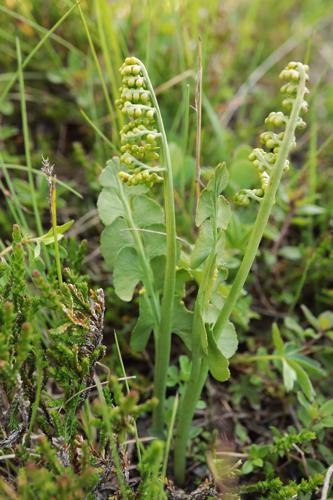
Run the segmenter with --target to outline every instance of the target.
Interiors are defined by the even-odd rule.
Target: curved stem
[[[242,290],[255,258],[275,201],[278,188],[280,184],[284,166],[287,159],[291,144],[294,138],[297,121],[301,108],[304,96],[305,86],[305,74],[301,74],[301,80],[295,102],[290,115],[281,146],[279,149],[278,157],[271,176],[270,182],[265,195],[260,205],[260,207],[244,256],[233,283],[230,292],[214,327],[214,336],[219,337],[231,314]]]
[[[174,196],[173,177],[170,153],[163,122],[159,107],[150,78],[143,64],[142,69],[156,112],[158,127],[161,134],[161,140],[163,155],[166,166],[166,170],[164,174],[164,200],[166,231],[166,237],[167,251],[163,292],[161,307],[161,313],[160,326],[156,343],[156,350],[154,374],[154,394],[158,400],[158,404],[155,409],[153,417],[153,426],[156,434],[162,437],[164,426],[164,407],[166,387],[167,373],[170,356],[174,297],[176,273],[176,230]]]
[[[297,95],[288,122],[283,139],[267,190],[261,204],[244,256],[233,283],[230,291],[214,327],[213,334],[218,339],[232,312],[242,290],[255,258],[273,207],[283,172],[283,168],[292,143],[305,92],[305,74],[302,69]],[[177,443],[175,450],[175,464],[177,460],[177,470],[175,467],[175,476],[178,483],[183,484],[185,477],[186,449],[190,428],[196,405],[208,374],[208,366],[206,360],[203,358],[199,369],[192,370],[191,375],[181,402],[178,420],[179,424]],[[199,364],[193,358],[193,367]]]

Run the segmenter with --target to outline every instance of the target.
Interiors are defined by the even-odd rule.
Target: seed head
[[[261,186],[259,189],[244,189],[235,195],[234,200],[237,204],[244,205],[248,205],[250,198],[260,201],[264,195],[269,185],[270,179],[270,172],[274,166],[277,160],[282,142],[284,141],[285,133],[283,130],[277,131],[267,130],[260,135],[260,140],[266,149],[260,148],[255,148],[248,157],[253,164],[257,172]],[[309,92],[306,86],[304,89],[304,81],[308,82],[308,66],[298,62],[290,62],[284,70],[280,74],[280,78],[287,82],[281,87],[281,91],[285,96],[282,102],[282,107],[290,113],[293,108],[299,92],[302,92],[302,100],[298,113],[303,114],[308,111],[308,105],[304,98]],[[289,116],[280,110],[269,114],[265,120],[265,124],[272,128],[277,129],[286,128],[289,121]],[[303,129],[306,125],[301,116],[297,116],[296,128]],[[296,142],[295,136],[289,140],[289,150],[296,146]],[[289,170],[289,162],[287,159],[283,167],[283,173]],[[300,85],[302,80],[302,88]]]
[[[124,125],[120,132],[121,138],[121,152],[120,161],[131,172],[129,173],[120,171],[119,176],[122,181],[128,185],[145,184],[150,187],[163,181],[162,177],[152,170],[158,165],[160,147],[159,142],[160,133],[157,131],[155,119],[156,111],[153,105],[151,93],[148,87],[142,62],[138,59],[134,57],[128,57],[120,68],[120,72],[122,77],[122,86],[120,89],[120,98],[117,102],[117,106],[125,115],[128,119],[128,123]]]

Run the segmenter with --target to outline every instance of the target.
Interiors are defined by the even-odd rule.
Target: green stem
[[[108,111],[110,115],[112,123],[116,123],[115,118],[115,112],[113,107],[111,101],[107,88],[103,73],[96,51],[87,22],[86,18],[79,3],[78,2],[78,7],[83,26],[87,37],[88,41],[93,57],[96,67],[102,89],[107,106]]]
[[[114,59],[112,52],[109,49],[108,40],[109,42],[109,37],[106,32],[109,23],[111,23],[108,6],[104,0],[95,0],[98,32],[106,70],[111,86],[111,92],[115,101],[118,97],[119,93],[118,89],[119,85],[116,72],[112,69],[115,67],[113,59]],[[117,131],[117,122],[120,129],[123,126],[124,118],[120,110],[116,107],[115,113],[118,121],[112,123],[112,130]],[[116,68],[120,67],[121,63],[118,61]],[[113,31],[109,29],[108,32]]]
[[[50,179],[50,207],[52,227],[53,230],[54,244],[55,259],[58,279],[59,286],[61,286],[63,283],[61,264],[59,246],[57,230],[57,223],[56,200],[56,186],[55,181]]]
[[[294,138],[297,121],[300,111],[304,96],[305,84],[305,75],[301,75],[301,81],[295,102],[290,116],[279,152],[277,160],[273,170],[270,182],[265,195],[260,205],[259,211],[241,264],[239,268],[227,299],[214,327],[214,334],[217,338],[221,333],[231,314],[242,290],[255,258],[273,207],[275,203],[277,191],[281,181],[284,166],[287,159],[291,144]]]
[[[175,422],[177,413],[179,400],[179,396],[177,392],[174,402],[169,426],[167,436],[164,455],[162,470],[162,478],[166,478],[168,462],[171,444],[173,436]]]
[[[176,435],[174,450],[174,472],[175,482],[178,484],[183,484],[185,479],[186,457],[186,453],[189,435],[191,427],[192,421],[196,406],[201,394],[202,387],[197,383],[200,376],[201,366],[202,362],[199,356],[193,357],[190,377],[186,385],[186,389],[180,401],[177,420]]]
[[[38,235],[42,235],[43,231],[37,203],[36,193],[32,170],[32,165],[30,151],[30,143],[29,130],[26,105],[25,92],[23,73],[22,58],[19,39],[16,37],[16,45],[18,64],[19,85],[20,91],[21,112],[24,143],[26,161],[28,169],[28,177],[31,197],[32,203],[35,219],[37,231]]]
[[[242,290],[255,258],[272,210],[283,172],[283,168],[292,143],[305,92],[305,74],[302,69],[297,94],[279,151],[277,160],[273,170],[269,185],[261,204],[244,256],[233,283],[230,291],[214,327],[213,333],[217,340],[228,321]],[[190,428],[196,405],[206,380],[208,373],[207,360],[203,358],[201,364],[193,358],[193,366],[180,408],[178,418],[180,424],[177,430],[177,439],[175,449],[175,479],[181,485],[185,481],[186,449]]]
[[[28,232],[28,225],[23,211],[19,200],[13,185],[9,174],[7,170],[7,166],[4,162],[0,152],[0,167],[3,172],[6,183],[10,192],[10,197],[7,196],[6,199],[10,208],[11,204],[18,216],[14,217],[16,223],[21,225],[26,232]]]
[[[166,166],[166,170],[164,174],[164,200],[166,231],[166,237],[167,251],[163,292],[161,307],[161,317],[159,330],[156,343],[156,351],[154,373],[154,395],[158,400],[158,404],[154,410],[153,421],[153,426],[156,434],[162,437],[164,428],[164,409],[167,374],[170,357],[174,297],[176,274],[176,228],[174,198],[173,176],[171,158],[168,144],[163,122],[159,107],[151,81],[143,64],[142,69],[156,111],[159,130],[161,134],[161,139],[163,156]]]

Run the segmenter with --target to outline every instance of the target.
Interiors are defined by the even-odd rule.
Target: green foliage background
[[[332,314],[333,102],[332,2],[327,0],[238,0],[118,1],[96,0],[82,1],[79,8],[73,1],[3,0],[0,6],[0,189],[1,282],[0,360],[14,359],[1,381],[9,400],[14,402],[1,440],[20,428],[26,416],[16,408],[15,395],[9,388],[20,373],[32,376],[35,414],[26,442],[3,444],[1,454],[15,457],[0,461],[3,498],[32,498],[38,490],[40,498],[82,498],[95,494],[106,471],[106,457],[115,464],[109,472],[116,485],[108,494],[132,495],[126,482],[126,461],[117,448],[135,431],[132,418],[149,413],[155,402],[146,398],[149,387],[149,350],[140,359],[130,348],[138,348],[138,336],[129,347],[128,334],[135,324],[140,300],[136,295],[130,305],[120,302],[113,289],[125,288],[124,298],[128,300],[127,281],[111,279],[112,255],[104,262],[100,256],[99,241],[103,228],[96,211],[97,197],[105,179],[98,180],[107,160],[119,150],[119,129],[124,119],[114,105],[120,83],[118,70],[124,57],[131,53],[143,60],[155,86],[170,143],[175,177],[177,220],[181,236],[193,243],[193,215],[196,115],[194,108],[199,36],[203,46],[203,98],[202,165],[209,168],[225,160],[231,177],[225,195],[229,200],[240,188],[256,186],[256,176],[248,157],[265,117],[280,101],[276,75],[288,60],[302,60],[310,65],[311,89],[308,127],[296,149],[249,283],[233,315],[239,333],[240,351],[231,363],[232,383],[206,390],[192,434],[197,436],[191,457],[197,467],[194,481],[201,484],[200,464],[208,462],[216,484],[223,490],[228,483],[224,470],[230,470],[229,476],[240,475],[244,498],[281,498],[297,493],[306,500],[321,485],[328,466],[333,462],[332,445],[333,410],[331,389],[333,325]],[[117,329],[128,375],[141,374],[131,395],[113,378],[97,372],[103,383],[90,399],[73,398],[64,411],[63,404],[89,384],[94,385],[95,366],[103,352],[84,349],[88,328],[79,325],[64,311],[89,311],[89,286],[106,290],[104,342],[108,350],[103,362],[116,378],[124,375],[115,348],[112,330]],[[68,288],[52,295],[57,283],[53,248],[44,237],[50,229],[47,180],[40,170],[42,154],[57,166],[58,224],[76,220],[60,243],[62,266],[71,268],[65,279]],[[239,264],[257,208],[253,205],[234,211],[227,232],[225,256],[227,274],[231,281]],[[142,499],[163,496],[158,467],[162,454],[159,443],[145,449],[132,490]],[[175,384],[182,385],[188,375],[185,352],[175,349],[169,379],[170,397],[167,403],[171,414]],[[23,128],[16,39],[21,47],[28,132]],[[244,453],[241,464],[230,464],[223,456],[225,432],[234,441],[233,452]],[[215,436],[216,397],[231,409]],[[209,426],[202,426],[199,413],[209,407],[212,414]],[[41,228],[36,217],[28,172],[32,174]],[[70,467],[59,459],[59,449],[64,449],[69,446]],[[160,224],[157,208],[146,207],[143,200],[143,209],[155,214],[152,224]],[[60,340],[66,330],[77,348]],[[101,243],[110,247],[110,234],[105,230]],[[39,406],[40,393],[49,406],[44,412]],[[47,435],[46,439],[34,443],[32,433]],[[109,421],[117,432],[117,442],[112,441],[113,432],[105,423]],[[108,142],[97,133],[91,122],[103,132]],[[12,243],[12,224],[20,224],[21,231],[15,229]],[[83,238],[88,241],[83,265]],[[177,494],[168,485],[168,497]],[[55,421],[44,422],[49,412]],[[148,434],[145,422],[139,432]],[[59,389],[63,398],[56,403]],[[54,31],[49,31],[65,15]]]

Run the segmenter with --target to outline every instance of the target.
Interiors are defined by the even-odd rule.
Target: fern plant
[[[278,188],[284,171],[288,165],[287,161],[289,153],[295,142],[295,132],[297,128],[304,128],[304,122],[300,115],[308,110],[305,98],[308,91],[306,85],[308,78],[308,67],[300,63],[292,62],[281,72],[280,77],[288,83],[281,88],[283,93],[287,93],[288,98],[284,99],[282,104],[290,112],[289,116],[282,112],[270,113],[266,120],[267,124],[276,127],[283,127],[284,131],[278,135],[264,134],[262,139],[269,151],[260,150],[250,155],[250,159],[255,162],[258,171],[261,175],[261,185],[260,192],[253,193],[260,202],[260,208],[249,239],[243,259],[224,303],[208,333],[202,318],[201,336],[210,338],[211,347],[206,356],[200,356],[200,360],[196,363],[192,362],[192,369],[186,392],[180,406],[178,421],[177,436],[175,446],[175,476],[179,482],[183,482],[185,475],[185,458],[190,426],[196,404],[199,398],[209,370],[219,380],[224,381],[229,378],[228,361],[223,351],[228,343],[224,338],[225,332],[228,328],[230,316],[236,304],[251,268],[275,202]],[[216,250],[212,251],[207,259],[213,259],[212,255],[216,254]],[[212,279],[215,270],[211,268],[210,273]],[[198,344],[200,338],[195,341]]]
[[[115,285],[121,298],[131,300],[134,287],[140,280],[144,287],[140,307],[142,311],[142,322],[137,325],[137,329],[144,328],[144,338],[154,329],[156,352],[154,386],[154,392],[159,402],[154,414],[154,425],[157,435],[163,433],[165,395],[167,371],[169,363],[175,287],[176,263],[176,242],[174,196],[172,169],[169,149],[162,119],[154,91],[145,67],[139,59],[132,57],[126,59],[120,70],[122,78],[121,96],[118,105],[129,121],[121,130],[121,160],[115,160],[102,176],[101,183],[107,189],[103,191],[99,200],[99,212],[103,222],[109,226],[102,240],[102,247],[111,269],[115,270]],[[150,260],[161,256],[165,257],[165,270],[162,284],[156,282]],[[146,193],[155,185],[163,182],[164,202],[164,212]],[[111,250],[105,240],[124,229],[130,231],[122,235],[117,245],[116,252]],[[155,231],[165,222],[163,238]],[[150,251],[143,239],[151,237]],[[163,167],[158,164],[159,160],[163,162]],[[122,170],[122,166],[126,167],[127,171]],[[141,229],[146,229],[144,236]]]
[[[232,215],[231,205],[222,194],[228,183],[228,172],[225,164],[218,164],[200,195],[196,212],[195,222],[199,231],[196,241],[191,244],[176,236],[171,162],[163,124],[154,92],[145,67],[137,58],[127,58],[121,69],[123,84],[119,105],[130,121],[121,131],[122,146],[120,158],[113,158],[100,177],[103,189],[98,202],[99,214],[106,227],[102,235],[102,251],[113,276],[115,291],[123,300],[132,300],[135,289],[140,284],[138,291],[140,315],[132,334],[131,343],[134,350],[143,350],[153,330],[156,351],[154,391],[159,403],[154,419],[156,432],[162,433],[164,422],[164,406],[166,382],[166,370],[169,362],[171,333],[178,334],[191,354],[191,373],[181,398],[177,419],[174,466],[176,480],[180,483],[184,482],[186,450],[193,414],[209,371],[220,382],[226,381],[230,376],[228,359],[236,352],[238,343],[235,328],[230,318],[249,273],[273,207],[283,172],[289,168],[288,155],[295,143],[295,130],[306,126],[301,116],[307,109],[305,98],[307,93],[308,67],[298,62],[289,63],[280,76],[286,83],[281,90],[286,96],[282,104],[289,113],[270,113],[265,123],[278,131],[267,130],[260,137],[267,150],[256,148],[250,156],[258,172],[260,187],[253,190],[244,190],[236,195],[235,202],[245,205],[253,198],[260,203],[258,214],[241,264],[226,298],[221,295],[220,286],[224,281],[223,264],[224,236]],[[186,283],[196,281],[197,293],[192,309],[186,308],[184,300]],[[158,203],[160,183],[163,187],[164,210]],[[158,149],[162,148],[162,161]]]

